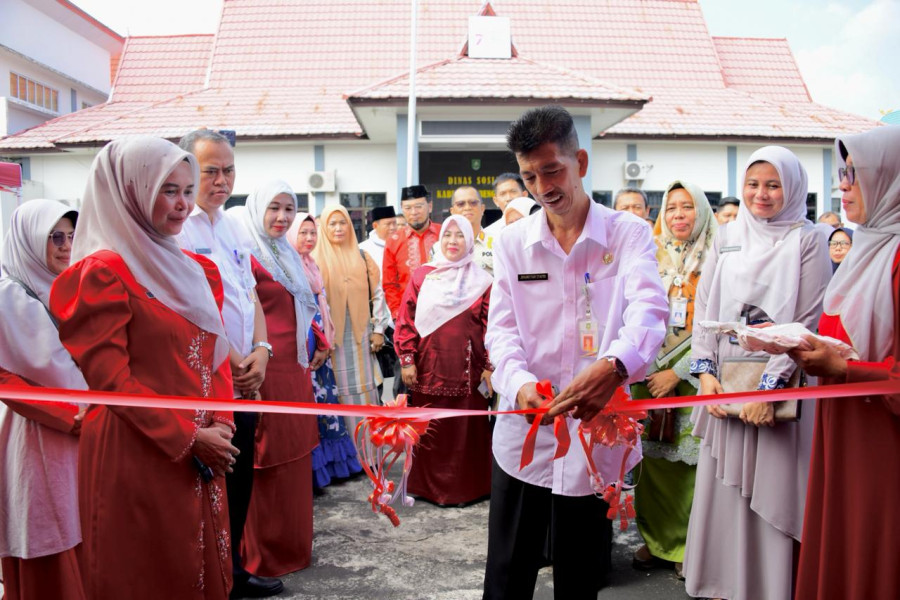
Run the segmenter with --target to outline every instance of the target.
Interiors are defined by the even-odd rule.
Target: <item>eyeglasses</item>
[[[848,248],[852,246],[852,242],[846,241],[831,241],[828,243],[830,248],[841,248],[845,247]]]
[[[475,208],[482,204],[482,201],[477,199],[467,200],[454,201],[452,204],[454,208],[463,208],[467,206],[470,207]]]
[[[847,167],[838,169],[839,182],[843,181],[846,176],[848,182],[851,186],[855,184],[855,166],[849,166]]]
[[[74,237],[74,232],[67,233],[60,231],[53,231],[48,237],[56,247],[62,247],[65,243],[67,239],[72,244]]]

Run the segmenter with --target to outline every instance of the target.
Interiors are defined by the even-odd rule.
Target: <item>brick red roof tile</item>
[[[693,0],[572,0],[497,0],[491,4],[497,15],[509,17],[517,59],[492,64],[457,59],[467,36],[468,17],[480,13],[481,0],[429,0],[419,6],[417,63],[423,76],[418,92],[438,98],[446,94],[515,97],[527,88],[550,97],[555,85],[589,95],[629,89],[654,98],[641,111],[609,130],[612,136],[736,136],[822,140],[876,126],[876,122],[814,104],[805,95],[805,86],[785,40],[739,40],[710,37],[699,3]],[[0,141],[0,150],[55,147],[54,140],[64,143],[97,143],[125,133],[145,132],[175,137],[200,124],[234,128],[240,136],[346,136],[363,134],[344,97],[358,90],[401,97],[406,93],[397,75],[408,72],[409,0],[226,0],[217,35],[129,39],[112,102],[65,117]],[[487,91],[488,75],[495,90]]]
[[[129,101],[153,103],[198,89],[204,86],[215,35],[184,35],[170,36],[128,37],[114,82],[111,97],[112,102]]]
[[[722,68],[725,84],[729,87],[784,102],[808,103],[812,101],[786,39],[739,38],[727,37],[712,37]]]
[[[520,57],[508,59],[474,59],[463,55],[418,69],[416,75],[416,97],[423,100],[454,99],[485,99],[530,98],[542,100],[574,99],[582,101],[640,103],[649,99],[647,95],[616,86],[611,86],[587,76]],[[409,75],[405,73],[346,96],[350,102],[408,99]]]

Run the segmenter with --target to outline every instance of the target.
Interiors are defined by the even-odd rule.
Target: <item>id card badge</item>
[[[583,318],[578,321],[579,342],[582,356],[592,356],[596,355],[599,349],[598,322],[590,318]]]
[[[687,298],[681,297],[677,297],[673,298],[670,298],[670,305],[669,326],[672,327],[682,328],[686,327],[687,311],[687,306],[688,302]]]

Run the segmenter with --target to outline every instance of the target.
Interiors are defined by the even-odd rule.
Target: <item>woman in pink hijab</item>
[[[395,336],[395,344],[402,368],[403,380],[410,390],[409,405],[442,408],[487,409],[492,391],[490,380],[492,370],[484,344],[492,276],[475,264],[473,257],[474,237],[470,223],[462,216],[452,216],[444,221],[433,261],[415,270],[402,300]],[[434,420],[416,451],[408,484],[409,493],[443,506],[466,504],[489,497],[491,482],[491,432],[487,418],[482,416]]]
[[[353,440],[344,423],[344,419],[335,415],[318,415],[319,445],[312,451],[313,484],[318,490],[330,484],[333,479],[345,479],[362,472]],[[334,342],[335,329],[331,317],[321,272],[311,254],[318,242],[317,224],[310,214],[300,212],[296,217],[287,235],[288,240],[296,249],[299,254],[312,292],[315,296],[318,308],[314,319],[325,333],[329,345]],[[312,379],[316,402],[320,404],[339,404],[337,385],[330,357],[313,374]],[[311,330],[308,341],[309,348],[314,348],[315,338]]]

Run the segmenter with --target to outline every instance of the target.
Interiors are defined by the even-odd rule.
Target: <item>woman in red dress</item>
[[[78,364],[90,389],[153,396],[157,394],[207,398],[233,398],[227,344],[220,312],[224,292],[214,263],[181,250],[174,239],[194,205],[193,189],[199,171],[194,157],[167,141],[147,136],[114,141],[102,149],[92,165],[72,252],[73,265],[56,278],[50,294],[50,310],[59,322],[59,338]],[[171,599],[226,599],[232,582],[227,507],[223,475],[234,461],[232,414],[200,410],[91,406],[82,427],[78,477],[83,544],[82,571],[87,598]]]
[[[263,400],[315,403],[310,371],[320,367],[327,355],[328,345],[324,333],[313,321],[317,307],[299,256],[285,236],[296,215],[297,201],[292,189],[282,181],[272,181],[257,189],[248,197],[245,208],[233,214],[251,240],[253,273],[257,282],[257,294],[265,315],[269,342],[274,348],[260,392]],[[279,576],[307,567],[311,560],[313,530],[312,515],[312,450],[318,443],[317,417],[309,415],[261,414],[257,425],[254,484],[244,535],[242,552],[247,570],[259,575]],[[316,350],[311,358],[307,350],[307,334],[312,325],[317,341]]]
[[[896,536],[900,530],[900,486],[895,473],[900,461],[900,395],[825,399],[817,400],[816,425],[796,592],[796,599],[900,598],[900,570],[898,566]],[[842,204],[849,221],[858,224],[853,245],[827,289],[819,333],[846,341],[859,353],[861,361],[888,366],[900,357],[900,128],[890,126],[836,140]],[[830,384],[888,379],[888,372],[861,363],[847,362],[827,346],[810,337],[813,350],[791,353],[801,368]]]
[[[402,300],[395,337],[395,344],[402,368],[402,378],[410,390],[409,405],[442,408],[487,409],[492,391],[490,376],[492,371],[484,344],[492,277],[473,262],[474,237],[471,226],[464,217],[452,216],[443,222],[439,239],[439,251],[432,262],[415,270]],[[459,417],[433,421],[416,450],[408,485],[409,493],[440,505],[449,506],[471,503],[489,497],[491,482],[491,432],[487,417]],[[483,381],[486,394],[477,389]]]
[[[0,407],[0,448],[4,454],[0,469],[0,557],[3,571],[4,597],[8,600],[47,598],[79,600],[85,599],[76,549],[81,540],[77,483],[78,436],[83,414],[76,403],[32,403],[4,400]],[[0,384],[41,386],[83,390],[88,388],[80,371],[60,341],[57,330],[46,309],[53,279],[68,266],[77,211],[59,202],[44,199],[28,201],[14,211],[3,248],[0,293]]]

